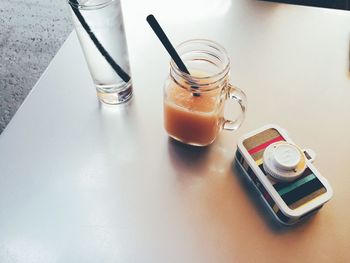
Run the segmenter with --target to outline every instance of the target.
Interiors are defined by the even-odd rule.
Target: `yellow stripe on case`
[[[277,214],[278,210],[279,212],[279,207],[275,204],[273,207],[273,211]]]
[[[263,162],[263,158],[261,158],[255,161],[258,166],[260,166]]]

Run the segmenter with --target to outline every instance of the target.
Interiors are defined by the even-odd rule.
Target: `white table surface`
[[[350,262],[350,217],[349,208],[350,92],[349,62],[350,12],[261,2],[251,0],[183,1],[144,1],[128,0],[123,3],[135,95],[131,104],[119,107],[101,107],[97,101],[94,88],[75,34],[71,34],[31,93],[0,137],[0,262],[243,262]],[[226,47],[232,60],[232,81],[247,93],[249,104],[247,120],[237,133],[223,132],[213,145],[205,149],[194,149],[170,141],[163,128],[162,111],[162,86],[167,74],[169,58],[144,19],[150,13],[155,14],[174,44],[193,38],[209,38],[217,41]],[[282,227],[272,218],[255,191],[232,164],[238,136],[271,122],[280,124],[300,146],[313,148],[317,154],[315,165],[334,187],[335,196],[314,218],[294,227]]]

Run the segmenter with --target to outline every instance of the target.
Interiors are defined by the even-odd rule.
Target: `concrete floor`
[[[1,0],[0,3],[0,133],[2,132],[23,101],[37,81],[72,29],[73,28],[70,21],[66,0]]]

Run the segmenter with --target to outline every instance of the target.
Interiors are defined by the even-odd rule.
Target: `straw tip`
[[[146,18],[147,21],[154,20],[154,18],[153,14],[149,14]]]

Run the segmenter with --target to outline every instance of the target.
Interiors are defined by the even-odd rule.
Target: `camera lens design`
[[[303,152],[300,148],[293,144],[286,142],[277,142],[268,146],[265,150],[263,157],[263,166],[266,172],[271,176],[276,179],[280,181],[292,181],[298,178],[305,171],[306,167],[306,158]]]

